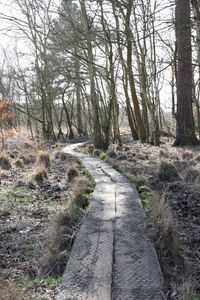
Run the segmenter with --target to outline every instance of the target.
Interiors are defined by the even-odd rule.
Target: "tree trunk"
[[[126,102],[126,108],[128,120],[130,129],[131,129],[131,133],[134,140],[139,140],[139,138],[136,130],[134,125],[134,121],[132,115],[130,101],[128,93],[128,83],[127,74],[124,74],[122,80],[123,80],[123,84],[125,96]]]
[[[176,32],[177,48],[178,60],[177,83],[177,126],[176,139],[173,146],[190,145],[194,145],[199,144],[199,142],[195,135],[195,130],[193,114],[192,105],[192,86],[193,82],[192,77],[192,63],[191,40],[190,10],[190,1],[186,0],[176,0]]]
[[[146,133],[143,121],[141,115],[139,104],[136,92],[135,84],[133,75],[132,64],[132,43],[133,42],[129,41],[127,43],[127,63],[128,75],[130,86],[131,94],[134,107],[135,116],[141,142],[146,142]]]
[[[75,73],[75,82],[76,96],[77,114],[77,121],[78,133],[80,136],[85,133],[83,131],[82,118],[82,114],[81,97],[81,89],[80,72],[80,65],[79,60],[77,56],[77,51],[75,51],[74,65]]]
[[[195,96],[195,103],[197,111],[198,128],[198,132],[199,138],[200,140],[200,110],[199,105],[200,87],[200,0],[192,0],[192,5],[194,18],[196,30],[196,39],[197,55],[198,73],[198,82],[197,91],[194,96]]]
[[[93,49],[90,29],[91,31],[90,25],[88,21],[88,18],[85,5],[85,1],[81,0],[80,1],[85,34],[86,38],[87,50],[87,54],[88,64],[87,62],[88,67],[90,86],[90,98],[92,109],[93,129],[93,141],[96,148],[104,148],[104,144],[102,135],[101,131],[101,126],[99,117],[99,113],[98,100],[96,93],[95,80],[95,69],[94,62]]]

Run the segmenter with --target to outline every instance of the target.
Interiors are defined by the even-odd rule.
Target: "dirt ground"
[[[66,174],[68,166],[68,158],[64,157],[56,157],[63,145],[43,144],[38,140],[31,141],[27,135],[19,133],[9,139],[6,143],[6,149],[2,152],[8,156],[11,167],[6,170],[0,168],[0,269],[0,300],[28,299],[35,300],[53,300],[61,277],[55,278],[48,276],[42,279],[38,279],[43,259],[46,253],[49,234],[54,219],[67,203],[69,196],[69,184],[66,179]],[[36,155],[38,151],[46,149],[46,146],[49,151],[51,159],[51,164],[47,179],[39,184],[33,183],[31,179],[36,167]]]
[[[200,299],[200,147],[190,148],[178,148],[172,147],[173,141],[172,139],[162,137],[162,143],[160,147],[156,147],[151,145],[133,141],[129,133],[122,136],[123,146],[111,145],[105,154],[96,149],[91,145],[87,145],[82,151],[87,152],[93,155],[97,155],[115,168],[121,172],[137,185],[139,193],[146,198],[144,204],[148,218],[148,228],[150,237],[154,240],[157,250],[165,280],[165,287],[168,300],[169,299],[195,300]],[[151,206],[150,199],[153,194],[164,197],[170,212],[170,222],[173,223],[173,228],[167,224],[168,220],[164,220],[168,229],[162,234],[159,233],[159,224],[155,225],[151,215]],[[164,170],[166,164],[171,166],[169,170]]]

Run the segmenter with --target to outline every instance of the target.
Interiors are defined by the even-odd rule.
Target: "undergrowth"
[[[39,278],[59,278],[65,270],[66,264],[70,254],[75,238],[80,226],[82,218],[89,203],[89,201],[92,196],[95,187],[95,183],[89,172],[85,169],[79,164],[73,164],[73,173],[77,175],[69,178],[69,173],[67,177],[69,181],[69,188],[70,192],[68,200],[64,207],[62,211],[58,213],[46,235],[46,239],[45,250],[48,254],[43,257],[41,264],[41,268],[39,274]],[[72,167],[69,165],[69,171]]]

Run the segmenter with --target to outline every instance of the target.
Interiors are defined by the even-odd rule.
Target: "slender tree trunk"
[[[75,70],[75,82],[76,96],[77,114],[77,120],[78,134],[81,136],[83,133],[82,116],[81,98],[81,89],[80,72],[80,65],[79,60],[77,56],[77,52],[75,50],[75,56],[74,60],[75,60],[74,64]]]
[[[135,116],[141,142],[146,142],[146,132],[143,121],[141,115],[139,104],[136,92],[135,84],[133,75],[132,64],[132,43],[133,42],[129,41],[127,43],[127,65],[128,75],[130,86],[131,94],[134,107]]]
[[[123,77],[123,84],[125,96],[126,102],[126,108],[128,120],[131,131],[132,136],[134,140],[138,140],[139,138],[136,130],[134,124],[133,116],[132,115],[130,101],[128,93],[128,83],[127,74],[124,74]]]
[[[104,144],[102,135],[101,130],[101,126],[99,116],[98,103],[98,99],[96,94],[95,81],[95,68],[94,63],[93,50],[91,38],[90,26],[88,22],[88,18],[85,5],[85,1],[84,0],[80,0],[81,9],[82,13],[83,20],[87,46],[88,64],[89,77],[90,83],[90,97],[92,109],[93,127],[94,125],[93,132],[93,140],[95,147],[100,148],[104,148]]]
[[[74,133],[73,131],[71,119],[69,115],[68,109],[65,102],[64,98],[65,94],[65,90],[64,89],[62,96],[62,101],[65,112],[66,117],[68,126],[69,128],[69,139],[74,139]]]

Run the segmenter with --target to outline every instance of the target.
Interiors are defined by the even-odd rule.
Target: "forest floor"
[[[31,142],[25,134],[17,134],[6,142],[6,148],[4,152],[9,158],[11,166],[6,170],[0,168],[0,270],[0,300],[53,300],[60,280],[60,276],[45,276],[38,278],[41,268],[45,261],[45,257],[51,249],[51,240],[55,230],[54,220],[60,211],[62,211],[70,197],[71,189],[70,183],[66,178],[69,162],[73,158],[57,155],[66,144],[46,145],[37,140]],[[200,147],[190,148],[177,148],[171,147],[173,141],[167,138],[162,138],[162,143],[160,147],[134,142],[128,133],[122,136],[123,146],[111,145],[106,153],[101,152],[91,145],[87,145],[80,150],[105,160],[137,185],[139,194],[143,201],[147,216],[149,236],[154,240],[164,276],[168,299],[198,300],[200,295],[200,154]],[[48,149],[50,154],[51,166],[48,172],[48,178],[38,184],[33,183],[31,179],[36,169],[36,158],[38,150]],[[75,221],[72,225],[73,229],[69,238],[73,243],[73,235],[78,229],[78,225]],[[67,261],[68,252],[64,254],[64,261]]]
[[[76,169],[71,165],[77,163],[77,160],[65,154],[61,150],[64,145],[60,144],[55,145],[51,144],[47,145],[36,140],[31,141],[26,134],[19,133],[7,140],[5,150],[1,152],[0,165],[2,162],[2,155],[8,157],[9,163],[4,168],[0,168],[0,300],[53,300],[67,261],[67,257],[70,252],[71,245],[64,247],[64,251],[56,253],[57,241],[57,236],[62,237],[62,233],[69,244],[72,244],[74,235],[78,229],[79,223],[75,219],[71,221],[69,232],[63,232],[62,222],[66,223],[66,219],[69,215],[61,215],[70,198],[72,191],[72,183],[66,175],[70,165],[72,171],[76,173]],[[38,183],[34,182],[32,178],[37,169],[37,154],[38,150],[46,150],[47,148],[50,155],[50,168],[48,172],[48,177]],[[56,276],[51,276],[52,270],[57,268],[59,269],[54,272]],[[48,268],[52,263],[53,267],[50,273]],[[85,174],[81,174],[82,178]],[[79,171],[84,173],[84,170]],[[39,275],[43,272],[42,276]]]
[[[200,299],[200,147],[190,148],[191,147],[178,148],[172,147],[173,139],[162,138],[162,143],[160,147],[156,147],[148,144],[132,141],[131,135],[127,134],[122,136],[123,146],[111,145],[106,153],[100,151],[96,149],[90,144],[83,146],[79,151],[97,156],[113,166],[117,170],[124,174],[131,181],[136,184],[139,193],[147,214],[147,220],[149,235],[154,241],[159,258],[165,281],[165,288],[168,299],[195,300]]]

